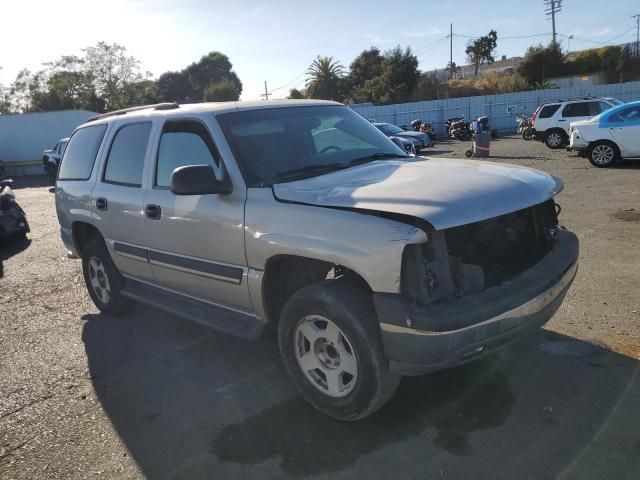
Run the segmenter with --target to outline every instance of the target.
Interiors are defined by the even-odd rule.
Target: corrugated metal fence
[[[467,119],[473,119],[485,115],[489,116],[491,127],[500,131],[513,131],[516,127],[515,119],[517,114],[531,114],[537,106],[544,102],[573,97],[593,96],[616,97],[623,101],[640,100],[640,82],[630,82],[619,84],[595,85],[581,87],[541,90],[495,95],[468,97],[380,106],[356,105],[351,107],[369,120],[379,122],[387,122],[399,125],[407,124],[417,118],[432,124],[437,134],[444,135],[444,121],[450,117],[463,116]]]

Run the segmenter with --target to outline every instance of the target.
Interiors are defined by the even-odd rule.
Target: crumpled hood
[[[388,160],[373,162],[328,174],[302,180],[273,185],[274,196],[280,200],[320,206],[370,210],[402,214],[424,219],[439,230],[472,223],[519,210],[548,200],[561,191],[564,183],[558,178],[537,170],[511,165],[486,162],[434,158],[422,159],[412,161]]]

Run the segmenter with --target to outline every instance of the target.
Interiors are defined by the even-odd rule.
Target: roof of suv
[[[185,104],[169,103],[165,103],[135,107],[109,112],[91,118],[86,122],[91,122],[99,120],[109,121],[115,119],[121,118],[125,115],[129,118],[143,117],[168,116],[190,112],[208,112],[223,113],[236,111],[261,109],[268,108],[281,108],[302,106],[323,105],[343,105],[337,102],[324,100],[259,100],[253,101],[216,102]]]
[[[540,105],[544,106],[552,104],[559,104],[573,102],[582,102],[598,100],[605,100],[611,102],[615,98],[611,97],[586,96],[588,97],[581,97],[561,99],[550,101],[545,102]]]

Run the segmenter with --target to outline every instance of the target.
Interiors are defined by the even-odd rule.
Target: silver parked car
[[[578,241],[574,234],[559,226],[554,198],[564,187],[560,179],[536,170],[502,164],[409,156],[364,118],[340,103],[320,101],[263,101],[191,105],[162,104],[101,115],[74,130],[57,176],[56,203],[62,238],[71,255],[81,258],[87,290],[101,312],[120,315],[137,300],[230,334],[254,338],[269,330],[277,331],[282,359],[295,386],[314,407],[339,420],[357,420],[373,413],[391,398],[402,375],[417,375],[470,361],[506,345],[545,324],[559,307],[577,271]]]

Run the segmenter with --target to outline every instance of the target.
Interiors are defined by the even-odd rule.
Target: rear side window
[[[171,175],[176,168],[187,165],[209,165],[213,167],[214,171],[218,172],[219,154],[205,126],[197,121],[170,121],[165,123],[159,147],[156,174],[156,187],[169,187]]]
[[[145,157],[151,126],[149,122],[126,125],[118,130],[111,145],[107,160],[104,176],[105,182],[129,186],[141,187],[142,181],[142,177]]]
[[[562,112],[562,117],[587,117],[591,116],[590,109],[590,102],[580,102],[578,103],[570,103],[565,106]]]
[[[559,104],[556,104],[552,105],[547,105],[543,106],[538,116],[538,118],[548,118],[552,117],[559,108],[560,106]]]
[[[107,128],[106,124],[91,126],[80,128],[73,134],[66,149],[63,161],[61,165],[58,177],[59,180],[87,180],[91,175],[99,148]]]
[[[618,112],[610,116],[609,121],[612,122],[640,122],[640,106],[634,106],[619,110]]]

